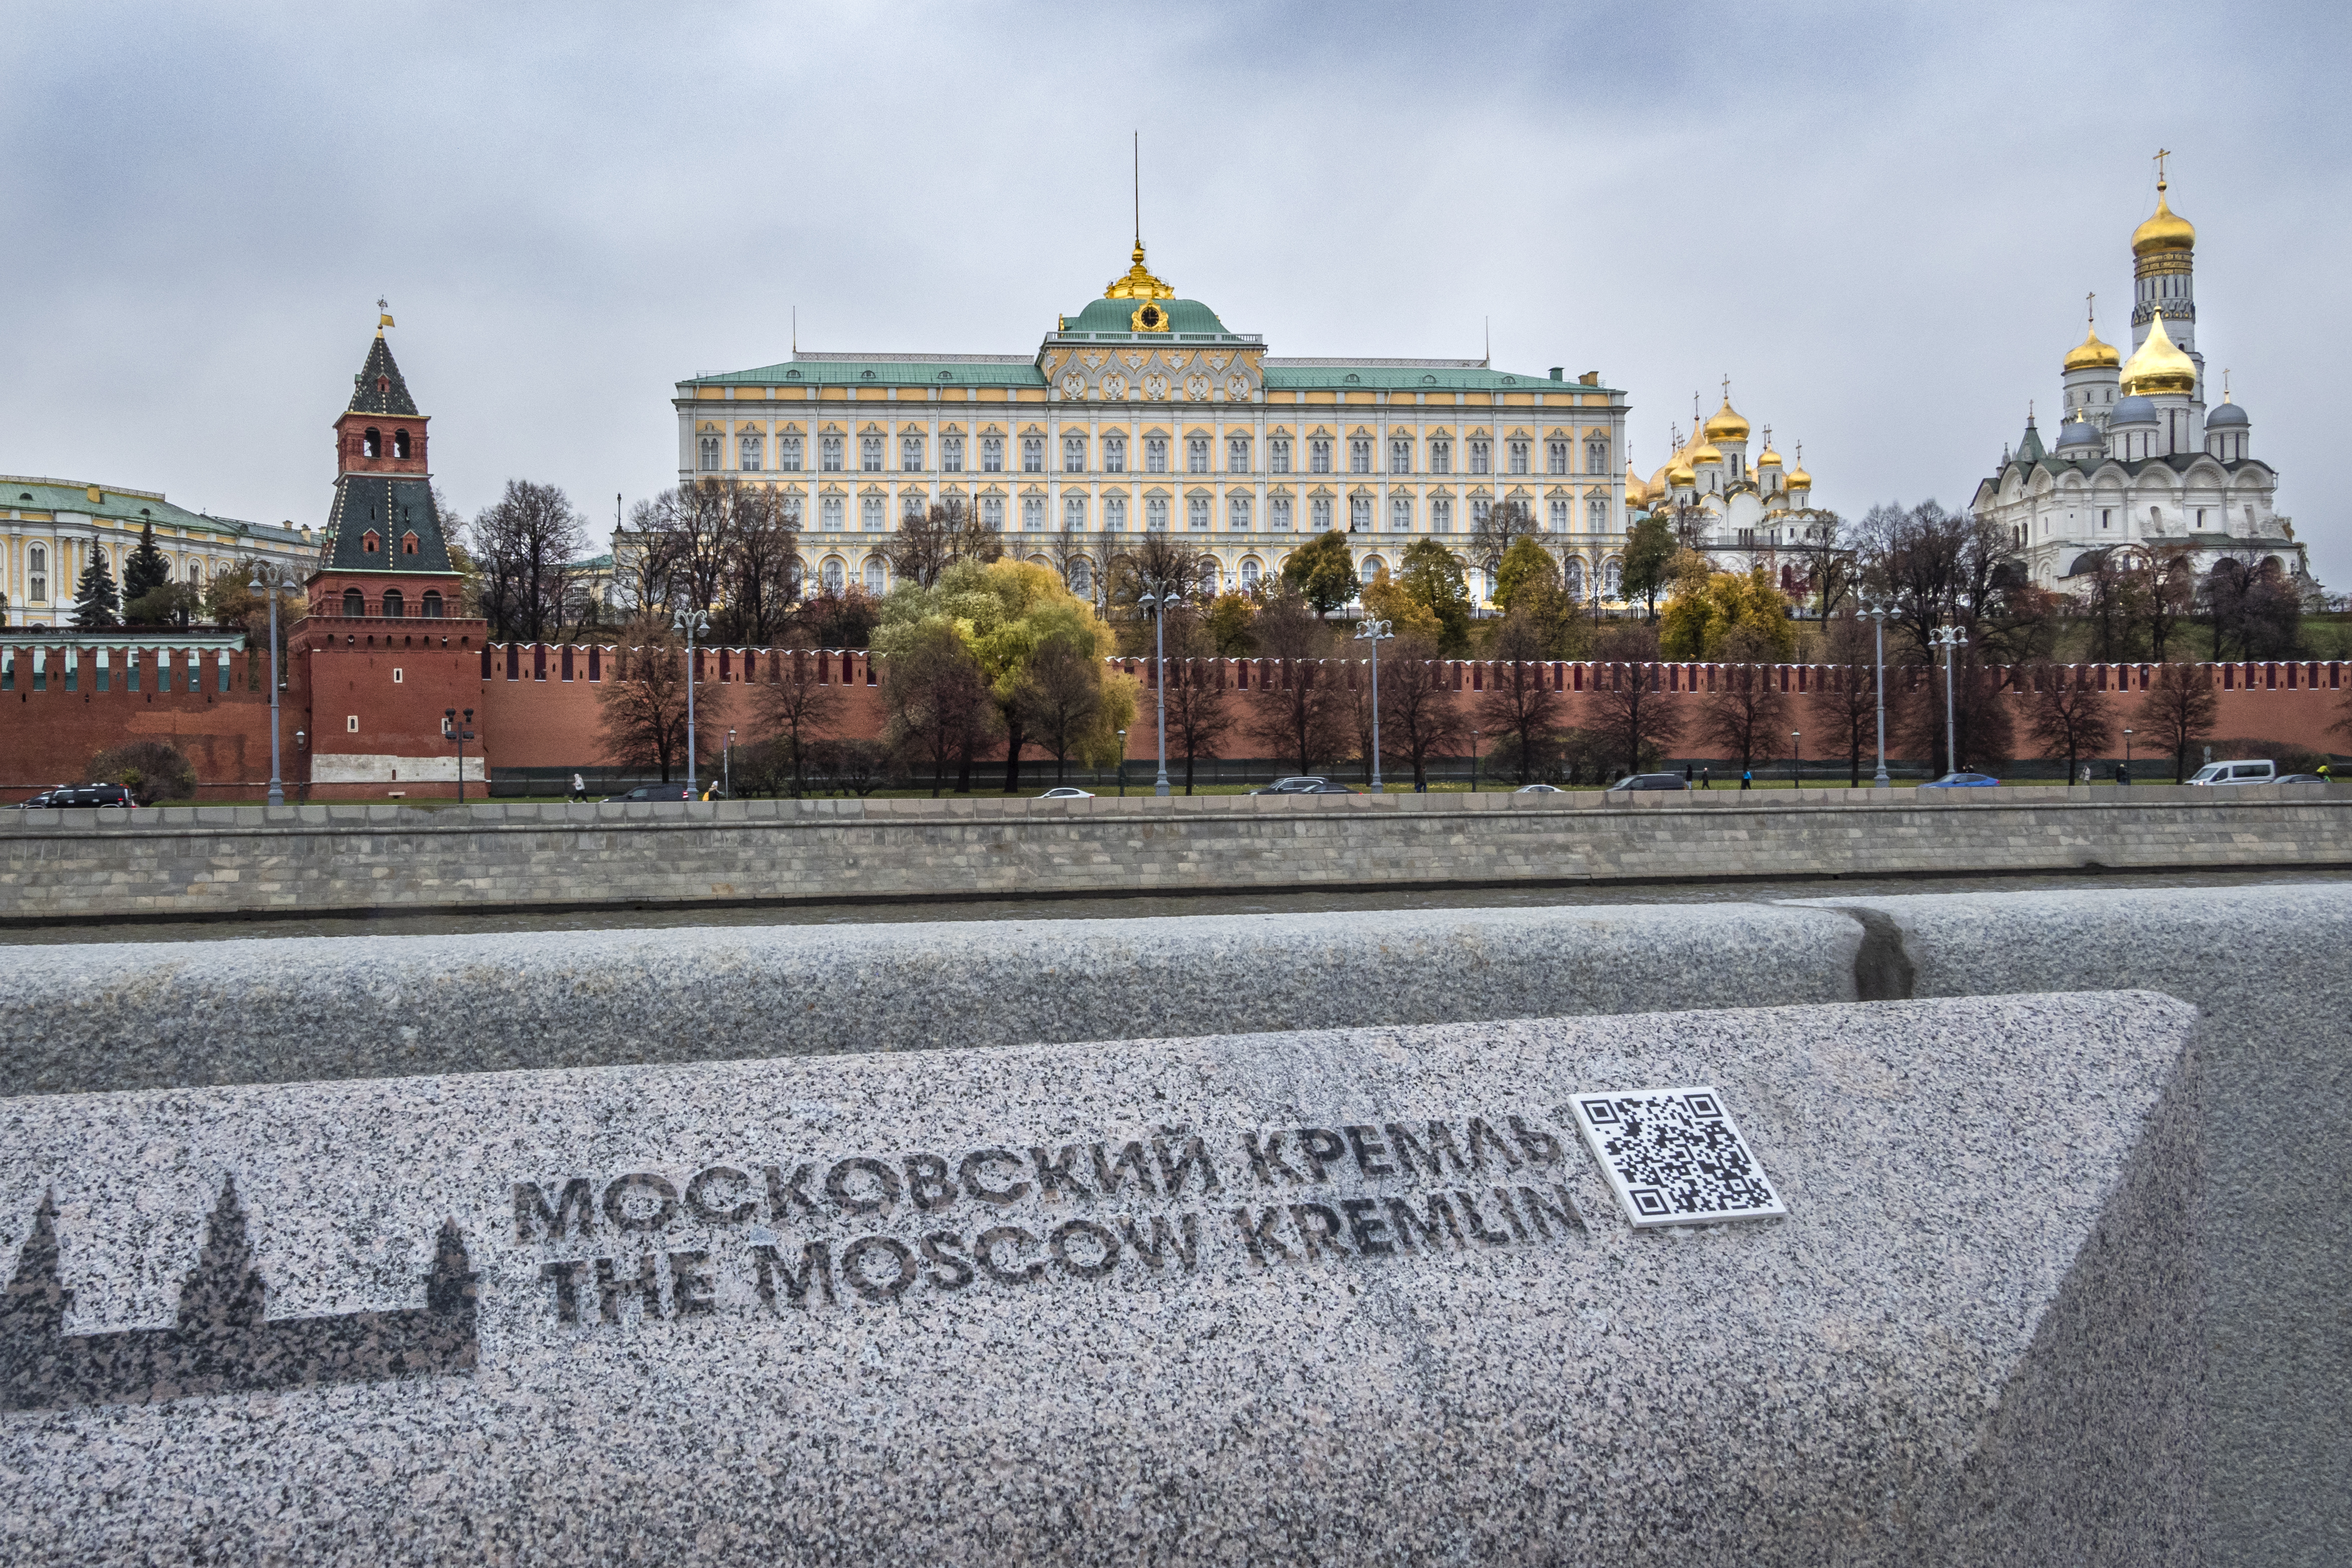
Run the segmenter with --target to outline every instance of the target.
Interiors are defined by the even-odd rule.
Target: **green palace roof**
[[[169,502],[162,493],[98,485],[100,500],[89,499],[90,483],[51,477],[0,476],[0,511],[68,513],[134,527],[152,522],[157,528],[187,530],[213,535],[252,538],[274,544],[301,544],[298,529],[194,512]]]

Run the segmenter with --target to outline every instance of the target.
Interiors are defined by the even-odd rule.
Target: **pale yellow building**
[[[1232,332],[1204,303],[1182,298],[1148,269],[1139,243],[1129,271],[1078,313],[1060,318],[1033,355],[794,353],[786,362],[677,384],[680,481],[710,476],[775,486],[800,514],[803,563],[813,584],[889,586],[886,546],[901,516],[956,497],[1006,534],[1009,554],[1066,569],[1075,590],[1091,592],[1126,540],[1154,530],[1180,534],[1216,559],[1223,588],[1244,588],[1278,570],[1289,551],[1328,528],[1347,532],[1365,579],[1419,537],[1450,540],[1483,598],[1491,563],[1471,559],[1469,534],[1496,501],[1522,501],[1579,577],[1610,581],[1624,538],[1624,395],[1589,375],[1505,373],[1480,361],[1269,356],[1261,335]]]
[[[249,572],[256,558],[270,562],[296,581],[306,575],[317,552],[309,529],[209,516],[173,505],[160,492],[60,478],[0,476],[0,593],[6,601],[0,624],[15,627],[70,625],[78,580],[94,551],[103,551],[119,591],[126,559],[149,524],[171,569],[173,581],[198,588],[226,571]]]

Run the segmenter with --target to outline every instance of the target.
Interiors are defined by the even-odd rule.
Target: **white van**
[[[2187,781],[2193,785],[2228,785],[2231,786],[2274,783],[2278,778],[2274,763],[2268,759],[2251,759],[2210,763],[2200,769]]]

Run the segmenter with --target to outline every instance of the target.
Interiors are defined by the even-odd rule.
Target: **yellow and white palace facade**
[[[74,479],[0,475],[0,625],[59,627],[71,624],[79,577],[95,554],[103,554],[119,590],[130,554],[151,527],[173,580],[198,590],[223,573],[249,574],[257,560],[295,580],[307,571],[316,554],[308,528],[262,524],[194,512],[169,502],[163,493]]]
[[[1450,541],[1481,599],[1491,588],[1489,562],[1472,559],[1471,532],[1497,501],[1523,502],[1576,578],[1613,584],[1625,535],[1624,395],[1589,375],[1507,373],[1479,361],[1269,357],[1261,335],[1232,332],[1204,303],[1184,298],[1148,270],[1139,244],[1129,270],[1076,314],[1061,318],[1033,355],[794,353],[790,361],[677,384],[680,482],[712,477],[775,486],[800,518],[802,556],[811,587],[888,589],[888,539],[903,515],[959,499],[1004,534],[1008,554],[1061,569],[1076,592],[1097,593],[1104,566],[1145,532],[1178,534],[1215,561],[1223,589],[1244,589],[1279,570],[1289,551],[1328,529],[1345,532],[1365,580],[1421,537]]]

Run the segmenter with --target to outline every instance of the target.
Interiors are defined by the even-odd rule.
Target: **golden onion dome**
[[[1710,442],[1703,443],[1689,451],[1686,457],[1687,463],[1694,466],[1710,463],[1719,464],[1723,461],[1722,453]]]
[[[2132,249],[2135,256],[2142,257],[2167,253],[2185,253],[2193,250],[2195,236],[2194,225],[2170,211],[2166,200],[2167,183],[2160,179],[2158,186],[2158,197],[2155,212],[2135,230],[2132,238]]]
[[[1678,461],[1666,470],[1666,478],[1674,487],[1685,488],[1695,486],[1696,476],[1692,467],[1685,462]]]
[[[1788,487],[1791,490],[1810,489],[1811,476],[1801,466],[1789,472],[1786,478]]]
[[[2117,349],[2098,339],[2094,328],[2086,331],[2085,340],[2064,356],[2062,371],[2068,372],[2085,369],[2113,368],[2118,365],[2120,358]]]
[[[2126,396],[2194,392],[2197,378],[2196,363],[2172,342],[2165,329],[2161,310],[2156,312],[2148,334],[2121,371],[2121,390]]]
[[[1637,504],[1646,499],[1650,490],[1638,476],[1628,474],[1625,480],[1625,499],[1628,505]]]
[[[1730,406],[1727,394],[1722,408],[1706,422],[1703,434],[1709,444],[1719,440],[1745,444],[1750,433],[1749,423]]]
[[[1769,466],[1779,466],[1783,463],[1780,455],[1768,445],[1757,460],[1756,466],[1759,469]]]
[[[1656,469],[1649,477],[1645,485],[1646,492],[1655,495],[1661,493],[1669,480],[1672,464]]]

